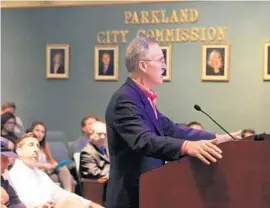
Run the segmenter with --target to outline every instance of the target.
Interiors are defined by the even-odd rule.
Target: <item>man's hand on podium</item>
[[[214,140],[210,140],[190,141],[185,141],[184,145],[184,152],[189,155],[197,158],[206,164],[210,166],[211,162],[217,162],[217,159],[221,159],[222,157],[221,153],[222,153],[221,149],[220,149],[216,146],[217,142],[217,139],[212,139]]]
[[[218,144],[230,141],[234,141],[232,137],[231,139],[231,136],[227,134],[223,134],[223,135],[216,134],[216,136],[217,144]],[[241,140],[242,138],[241,136],[242,130],[238,130],[238,131],[230,133],[235,139],[237,142],[237,140]]]

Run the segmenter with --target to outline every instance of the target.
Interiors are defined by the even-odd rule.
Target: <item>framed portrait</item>
[[[270,39],[268,42],[267,40],[264,44],[263,51],[264,49],[263,55],[264,53],[263,57],[264,56],[263,77],[264,80],[270,80]]]
[[[98,45],[96,46],[95,47],[94,70],[94,74],[95,80],[118,80],[119,73],[118,70],[118,66],[119,50],[118,45]]]
[[[170,44],[168,45],[161,45],[161,48],[164,56],[165,62],[167,67],[163,74],[163,80],[166,81],[171,81],[171,46]]]
[[[46,77],[52,79],[65,79],[69,78],[69,45],[65,44],[48,44],[46,47]]]
[[[230,44],[226,43],[218,43],[214,44],[212,43],[210,44],[203,44],[202,47],[202,80],[205,81],[229,81],[230,59]]]

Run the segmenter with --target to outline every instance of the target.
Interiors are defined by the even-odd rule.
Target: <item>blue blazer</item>
[[[146,171],[162,166],[165,160],[170,161],[179,159],[181,155],[180,149],[185,140],[192,140],[211,139],[216,138],[214,134],[203,131],[196,130],[183,126],[179,127],[157,110],[158,119],[156,119],[153,109],[148,99],[141,89],[129,77],[124,84],[114,93],[107,107],[106,114],[107,135],[110,155],[111,165],[110,173],[106,195],[106,208],[137,208],[139,203],[139,179],[141,174]]]

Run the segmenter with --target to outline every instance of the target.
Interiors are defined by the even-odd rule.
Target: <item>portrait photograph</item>
[[[270,79],[270,39],[268,42],[267,40],[264,44],[264,48],[263,46],[264,50],[263,52],[264,56],[264,62],[263,66],[264,64],[263,71],[263,79],[269,81]]]
[[[101,45],[95,47],[95,55],[94,74],[95,80],[118,80],[118,72],[119,52],[118,45]]]
[[[230,68],[229,64],[230,54],[230,44],[224,43],[219,43],[215,44],[203,44],[202,47],[202,80],[205,81],[229,81],[229,72]]]
[[[48,44],[46,48],[46,77],[52,79],[65,79],[69,78],[69,45],[65,44]]]
[[[171,81],[171,45],[161,45],[161,48],[164,56],[165,62],[167,67],[163,74],[163,81]]]

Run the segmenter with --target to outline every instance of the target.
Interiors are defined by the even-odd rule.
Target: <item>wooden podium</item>
[[[194,158],[186,156],[178,161],[172,162],[143,174],[140,179],[140,184],[139,203],[141,208],[270,208],[270,141],[240,141],[238,142],[230,142],[219,145],[223,152],[223,158],[213,165],[206,165]]]

